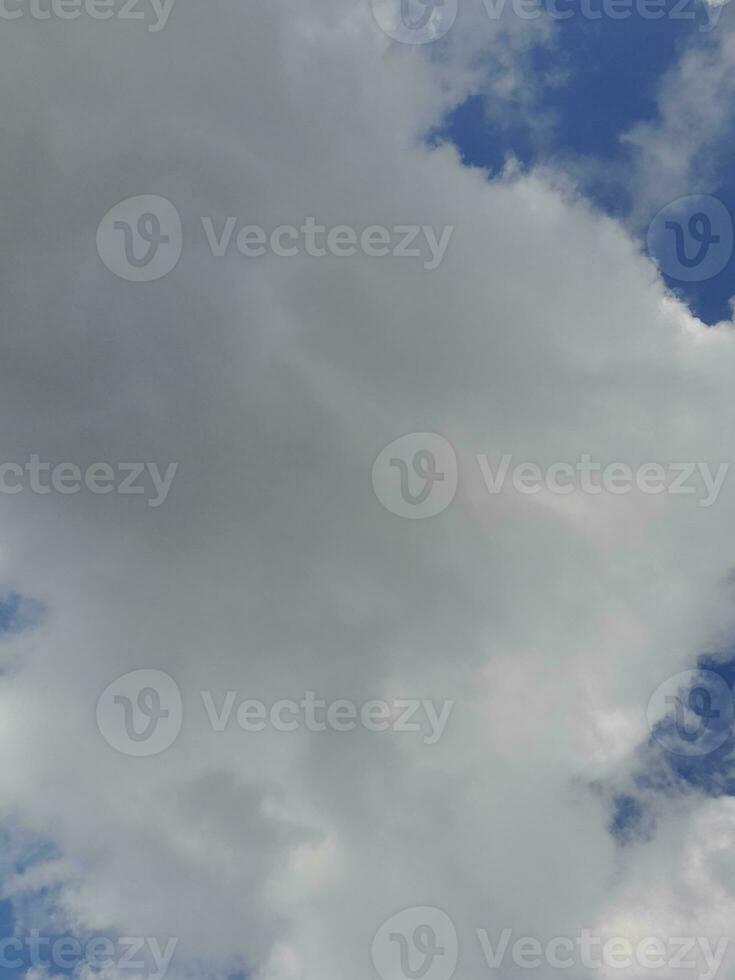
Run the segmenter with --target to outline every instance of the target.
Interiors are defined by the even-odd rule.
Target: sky
[[[2,319],[0,370],[0,980],[437,980],[558,976],[579,980],[727,980],[735,967],[735,637],[733,328],[735,20],[729,6],[693,0],[335,0],[210,0],[6,0],[0,7],[0,96],[6,165],[0,170]]]
[[[581,16],[582,4],[544,5],[556,27],[553,44],[538,43],[529,50],[526,61],[534,82],[529,106],[511,98],[503,105],[480,89],[458,103],[429,135],[430,146],[447,139],[456,146],[464,163],[498,175],[510,157],[527,169],[547,165],[572,173],[580,189],[596,207],[630,224],[645,245],[645,231],[658,210],[658,198],[639,211],[632,179],[638,166],[637,140],[629,138],[640,128],[660,126],[659,101],[668,81],[676,92],[677,70],[688,52],[711,51],[730,20],[728,7],[664,1],[660,4],[656,20],[636,15],[632,5],[620,7],[620,19]],[[733,136],[733,120],[725,102],[721,123],[695,152],[709,155],[708,165],[692,184],[693,192],[715,196],[732,210],[735,190],[729,150]],[[713,324],[730,317],[729,300],[735,289],[731,259],[714,277],[684,283],[662,270],[666,282],[706,324]],[[603,4],[587,4],[592,13],[604,14]],[[567,16],[574,9],[581,15]]]

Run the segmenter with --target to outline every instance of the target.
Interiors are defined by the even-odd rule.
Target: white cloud
[[[180,468],[165,506],[152,511],[134,499],[18,495],[3,502],[2,549],[9,578],[49,606],[48,624],[24,645],[0,688],[0,800],[28,831],[54,840],[70,869],[62,900],[73,922],[130,935],[179,937],[175,975],[203,975],[239,963],[267,978],[370,976],[369,943],[381,922],[403,906],[437,905],[452,915],[463,943],[477,926],[538,935],[572,935],[612,914],[636,913],[673,854],[654,842],[646,872],[619,865],[604,800],[588,784],[626,772],[654,688],[721,640],[731,626],[730,543],[735,487],[726,485],[716,506],[701,511],[687,498],[584,500],[573,513],[538,506],[530,499],[487,500],[467,475],[453,507],[432,521],[402,521],[387,513],[370,491],[371,466],[381,448],[407,431],[441,431],[462,454],[504,452],[549,463],[589,452],[613,461],[727,460],[731,452],[735,347],[729,324],[708,335],[666,293],[627,232],[533,175],[490,185],[460,165],[449,147],[430,153],[420,139],[447,103],[442,66],[415,50],[389,44],[362,3],[179,6],[158,36],[120,23],[9,23],[0,40],[8,164],[3,173],[5,286],[2,457],[38,451],[50,460],[178,460]],[[268,228],[314,215],[324,224],[454,224],[452,244],[438,270],[376,259],[212,260],[198,217],[234,215]],[[409,696],[456,700],[452,721],[436,747],[408,735],[211,732],[198,692],[231,690],[270,702],[314,690],[327,699]],[[171,750],[150,759],[126,758],[109,747],[95,729],[95,698],[118,675],[145,666],[173,674],[184,696],[184,730]],[[174,201],[184,222],[184,253],[175,271],[155,284],[115,280],[94,254],[96,223],[120,199],[150,192]],[[708,916],[707,898],[695,889],[682,898],[695,918]],[[480,951],[466,946],[466,975],[481,975]],[[698,829],[695,813],[682,843],[696,848]]]
[[[708,3],[712,27],[709,32],[696,34],[661,81],[657,99],[657,116],[654,121],[637,124],[623,139],[634,149],[634,164],[630,188],[635,202],[633,221],[648,222],[659,207],[680,196],[711,192],[717,188],[722,146],[732,128],[733,68],[735,61],[735,39],[730,12],[723,10],[728,4]]]

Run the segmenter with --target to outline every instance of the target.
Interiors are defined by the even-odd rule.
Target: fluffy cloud
[[[732,127],[733,73],[732,68],[735,61],[735,41],[731,13],[723,4],[711,3],[712,16],[716,17],[712,33],[700,34],[683,49],[681,56],[662,80],[657,97],[657,115],[653,121],[636,125],[624,138],[633,150],[634,169],[631,189],[634,202],[633,221],[643,224],[658,209],[676,197],[688,194],[707,193],[716,188],[722,164],[719,148]]]
[[[370,943],[381,922],[405,906],[439,906],[456,922],[467,976],[487,969],[471,937],[477,927],[548,937],[622,921],[676,892],[676,877],[657,882],[676,847],[662,830],[638,868],[620,861],[601,784],[633,772],[648,698],[661,681],[721,644],[731,625],[733,481],[710,509],[685,496],[525,497],[487,497],[473,456],[508,453],[544,464],[592,455],[608,462],[728,461],[731,454],[735,344],[728,324],[708,331],[665,293],[654,268],[623,229],[535,174],[492,182],[461,166],[450,147],[429,151],[421,138],[449,104],[445,63],[385,38],[364,3],[180,5],[157,35],[138,22],[10,21],[0,39],[8,163],[2,174],[5,323],[1,367],[3,459],[179,462],[167,504],[152,510],[137,496],[22,494],[3,498],[2,553],[4,579],[48,608],[44,628],[6,643],[0,699],[0,792],[4,813],[28,834],[54,842],[62,862],[44,872],[73,928],[178,939],[176,976],[204,976],[239,967],[267,979],[371,977]],[[211,730],[199,691],[276,701],[314,691],[327,700],[414,697],[457,702],[445,735],[432,747],[410,733]],[[433,273],[409,259],[211,256],[199,218],[207,215],[220,228],[231,214],[269,229],[315,216],[321,224],[454,226],[447,257]],[[370,488],[371,464],[384,445],[412,430],[443,433],[460,460],[460,490],[450,510],[430,521],[404,521],[384,511]],[[176,270],[154,284],[135,284],[112,277],[95,252],[96,224],[117,201],[139,194],[163,194],[182,214],[185,249]],[[96,697],[117,676],[142,667],[167,671],[183,691],[184,727],[173,747],[142,760],[116,753],[95,728]],[[710,802],[695,800],[680,845],[696,850]],[[679,897],[685,914],[705,922],[712,904],[700,886]],[[717,824],[730,834],[731,808],[719,806]],[[732,903],[732,882],[719,874],[719,886]]]

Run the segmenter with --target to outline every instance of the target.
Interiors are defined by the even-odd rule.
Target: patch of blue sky
[[[735,796],[735,736],[729,716],[723,719],[722,705],[709,698],[689,697],[697,688],[701,676],[692,671],[689,689],[681,690],[681,699],[700,720],[690,717],[688,724],[692,745],[703,744],[709,731],[717,734],[716,747],[700,754],[685,754],[667,749],[666,743],[676,744],[677,738],[673,728],[679,723],[672,715],[661,722],[647,743],[640,748],[637,770],[630,790],[612,795],[609,831],[621,845],[647,839],[655,832],[655,816],[653,811],[659,802],[682,794],[695,792],[710,797]],[[729,697],[735,697],[735,655],[724,659],[708,655],[698,658],[698,671],[711,671],[720,676],[730,692]],[[718,737],[723,720],[728,724],[727,737]]]
[[[13,590],[0,596],[0,634],[14,633],[33,628],[41,623],[44,613],[44,605],[37,600],[21,595]]]
[[[633,146],[624,138],[636,125],[657,123],[659,89],[668,71],[676,65],[686,47],[708,42],[713,21],[703,0],[663,0],[661,19],[648,19],[638,13],[639,4],[632,3],[627,17],[617,20],[605,15],[593,20],[581,14],[581,0],[556,0],[556,10],[573,12],[569,19],[555,19],[552,43],[540,42],[530,49],[524,64],[533,98],[523,106],[480,91],[455,108],[428,137],[430,144],[452,141],[466,165],[485,169],[491,177],[497,175],[510,157],[526,168],[545,163],[567,172],[585,196],[606,213],[623,220],[632,208],[631,179],[635,164]],[[667,286],[677,293],[706,324],[731,317],[729,299],[735,292],[735,262],[731,260],[716,276],[701,282],[680,282],[663,273]],[[711,186],[692,188],[691,192],[717,195],[735,215],[735,162],[731,153],[733,127],[730,123],[717,137],[717,146],[707,148]],[[721,29],[733,12],[726,9],[712,30]],[[511,0],[507,0],[505,16],[513,16]],[[586,0],[587,5],[599,11],[602,3]],[[538,0],[542,10],[548,9],[548,0]],[[646,228],[641,229],[642,245]]]

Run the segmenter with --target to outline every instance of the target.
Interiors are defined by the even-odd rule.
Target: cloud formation
[[[647,736],[646,703],[661,681],[726,643],[732,624],[731,541],[735,488],[726,482],[715,505],[703,510],[688,496],[488,496],[475,455],[510,453],[546,466],[590,453],[605,461],[722,463],[732,457],[734,341],[729,323],[707,330],[672,297],[627,231],[537,173],[494,180],[462,167],[452,147],[427,148],[423,138],[457,95],[446,89],[447,60],[389,41],[362,2],[186,5],[180,0],[162,31],[152,34],[139,22],[17,20],[0,34],[7,164],[2,173],[5,324],[1,364],[2,460],[106,461],[179,463],[165,505],[152,509],[135,496],[24,494],[3,498],[2,576],[48,609],[43,627],[4,642],[0,710],[0,800],[22,837],[52,841],[57,854],[5,882],[13,900],[47,882],[66,929],[179,939],[171,970],[197,979],[240,969],[266,980],[371,978],[370,944],[381,923],[403,907],[438,906],[456,923],[465,976],[484,976],[482,952],[466,940],[478,927],[540,937],[574,936],[583,926],[613,935],[728,935],[735,886],[722,858],[734,826],[731,801],[687,795],[660,814],[655,836],[624,852],[610,832],[611,802],[599,786],[625,785]],[[211,729],[200,693],[233,691],[269,704],[313,691],[326,701],[410,698],[455,701],[453,714],[437,744],[396,732]],[[438,268],[368,256],[212,257],[200,221],[208,215],[219,230],[231,214],[260,226],[296,225],[312,214],[327,226],[453,226],[453,238]],[[370,485],[373,462],[385,445],[409,432],[439,432],[457,452],[460,480],[452,506],[430,521],[401,520],[382,507]],[[105,268],[94,247],[98,222],[119,201],[144,193],[166,197],[182,216],[183,248],[177,267],[155,283],[124,282]],[[137,759],[115,751],[96,730],[96,699],[116,677],[139,668],[166,671],[182,692],[182,733],[161,755]]]

